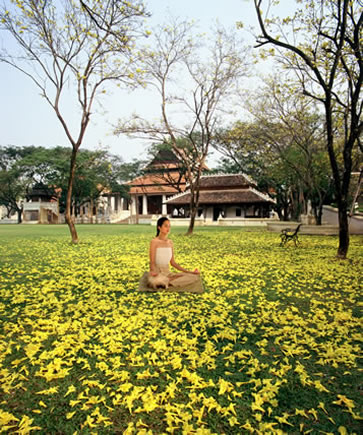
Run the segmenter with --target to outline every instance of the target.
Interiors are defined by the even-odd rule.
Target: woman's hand
[[[198,275],[200,274],[200,272],[197,268],[191,273]]]

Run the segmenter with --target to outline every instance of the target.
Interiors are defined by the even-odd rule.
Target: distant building
[[[200,180],[199,203],[199,209],[198,216],[202,216],[207,221],[218,221],[218,219],[234,219],[238,218],[249,219],[265,219],[270,217],[272,204],[273,205],[275,201],[267,195],[259,191],[251,178],[244,174],[221,174],[217,175],[203,175]],[[178,213],[172,212],[172,216],[178,216],[182,213],[185,217],[189,217],[189,205],[191,197],[190,189],[186,188],[184,192],[166,200],[167,205],[172,207]]]
[[[41,184],[39,184],[34,186],[29,194],[27,195],[26,200],[23,205],[23,223],[59,223],[59,203],[58,196],[61,190],[53,189]]]
[[[158,216],[162,215],[175,218],[175,222],[181,222],[189,218],[190,190],[187,185],[182,165],[172,151],[161,151],[145,169],[145,174],[129,182],[131,199],[130,206],[130,222],[150,223]],[[241,224],[243,220],[249,219],[260,220],[270,219],[272,208],[274,200],[258,190],[255,182],[245,174],[224,174],[220,175],[202,175],[200,182],[200,189],[198,218],[205,223],[218,223],[218,219],[234,219],[234,223]]]
[[[176,194],[185,190],[186,184],[181,163],[172,151],[162,150],[157,155],[145,168],[145,174],[129,182],[131,200],[130,207],[131,217],[135,218],[136,216],[145,219],[149,218],[153,215],[167,215],[172,212],[172,208],[167,205],[166,200]]]
[[[104,189],[100,196],[93,202],[87,202],[82,207],[82,215],[76,221],[84,223],[90,222],[97,223],[119,223],[130,217],[129,204],[129,200],[121,196],[120,192],[112,192]]]
[[[180,161],[172,151],[162,150],[157,155],[147,166],[144,170],[144,174],[127,183],[130,188],[130,199],[123,198],[120,193],[107,191],[100,186],[100,195],[96,200],[86,202],[77,208],[77,216],[73,216],[75,223],[153,223],[161,215],[168,216],[176,223],[180,225],[187,224],[190,216],[190,190],[186,181],[184,169]],[[271,219],[274,200],[258,190],[255,182],[245,174],[219,174],[217,175],[202,175],[200,181],[199,204],[197,220],[199,225],[209,224],[232,225],[265,225],[267,220]],[[24,203],[23,223],[64,223],[64,216],[59,213],[59,203],[60,189],[53,189],[43,185],[35,185]]]
[[[128,201],[121,197],[120,193],[115,193],[104,190],[96,200],[85,201],[82,205],[77,208],[77,214],[73,206],[71,211],[75,223],[113,223],[121,221],[129,217],[130,214]],[[62,189],[54,189],[47,186],[38,184],[34,186],[24,202],[23,217],[23,223],[39,223],[43,224],[48,223],[65,223],[65,218],[64,214],[59,212],[59,197]]]
[[[18,222],[18,214],[16,211],[12,211],[9,216],[8,210],[5,206],[1,205],[0,206],[0,223],[12,223],[17,224]]]

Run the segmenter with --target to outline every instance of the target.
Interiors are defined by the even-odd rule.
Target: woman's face
[[[163,224],[159,227],[160,231],[160,235],[161,234],[165,236],[170,232],[170,221],[167,220],[163,222]]]

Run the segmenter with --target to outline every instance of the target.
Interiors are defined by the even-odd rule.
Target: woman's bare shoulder
[[[159,239],[159,238],[156,237],[152,239],[150,243],[151,246],[159,246],[160,244],[161,248],[163,246],[173,246],[173,244],[172,240],[169,239],[165,241]]]

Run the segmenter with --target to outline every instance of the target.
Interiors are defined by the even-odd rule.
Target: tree
[[[349,246],[349,230],[347,213],[349,188],[352,166],[352,149],[357,146],[363,150],[360,138],[363,130],[362,112],[363,104],[361,93],[363,74],[362,46],[363,10],[360,2],[348,0],[300,0],[305,7],[297,10],[293,17],[288,17],[281,21],[263,16],[262,7],[269,11],[274,2],[270,0],[253,0],[261,33],[257,38],[257,48],[270,44],[277,49],[277,58],[287,69],[294,72],[298,87],[305,96],[319,102],[324,109],[325,122],[326,146],[329,156],[334,181],[335,197],[338,205],[339,221],[339,243],[337,256],[344,259],[347,255]],[[336,130],[341,131],[342,144],[336,142]],[[273,30],[274,25],[277,29]]]
[[[16,212],[18,215],[18,223],[22,223],[22,216],[23,206],[22,201],[25,197],[30,187],[33,180],[29,175],[24,173],[21,162],[37,149],[36,147],[22,148],[11,146],[7,146],[5,147],[0,147],[0,205],[6,206],[8,218],[9,216]]]
[[[270,141],[264,136],[264,132],[258,122],[244,122],[238,121],[230,128],[219,132],[215,139],[214,147],[224,156],[222,163],[219,168],[222,172],[241,172],[245,173],[254,179],[259,189],[263,191],[276,201],[275,208],[281,220],[287,221],[290,217],[292,209],[292,203],[295,197],[294,193],[298,190],[296,186],[298,182],[295,171],[288,165],[282,155],[288,154],[286,151],[280,154],[272,147]]]
[[[92,151],[84,149],[80,150],[76,166],[76,173],[74,181],[74,187],[72,197],[73,212],[76,217],[80,214],[81,207],[85,204],[90,202],[91,206],[96,203],[99,197],[105,193],[115,192],[119,193],[121,197],[128,198],[129,187],[122,182],[120,171],[121,166],[123,163],[121,158],[117,156],[111,155],[105,150],[101,150]]]
[[[23,197],[23,193],[26,189],[27,186],[19,179],[18,174],[14,171],[4,172],[6,171],[0,171],[0,205],[6,206],[7,213],[7,217],[9,217],[16,212],[18,215],[18,223],[22,223],[22,219],[23,205],[21,200]]]
[[[240,78],[246,74],[246,50],[239,47],[236,35],[221,28],[216,28],[214,44],[205,55],[208,61],[202,61],[201,54],[203,49],[202,38],[198,38],[200,42],[196,45],[193,24],[171,19],[168,25],[159,26],[153,34],[154,46],[144,49],[144,68],[148,77],[147,81],[157,92],[159,97],[161,118],[159,122],[151,122],[136,115],[125,121],[120,121],[115,130],[115,134],[126,134],[143,137],[159,143],[168,143],[185,168],[185,177],[191,192],[190,212],[191,216],[187,234],[192,234],[199,201],[199,184],[214,133],[221,123],[220,115],[226,108],[226,102],[231,98],[234,87]]]
[[[52,150],[34,146],[21,147],[13,146],[0,147],[0,204],[7,208],[8,217],[16,211],[18,214],[18,223],[22,223],[23,202],[31,190],[34,184],[49,184],[50,176],[54,173],[55,164],[60,160],[59,149]]]
[[[257,116],[253,121],[245,122],[238,121],[230,128],[218,134],[214,146],[225,158],[219,170],[241,171],[246,173],[254,179],[259,187],[277,201],[275,207],[281,220],[300,220],[300,215],[307,212],[308,202],[310,200],[318,224],[321,224],[323,202],[327,200],[331,191],[331,176],[327,153],[318,140],[321,129],[321,122],[315,117],[308,113],[293,114],[289,111],[289,119],[280,118],[278,122],[272,113],[268,116],[268,106],[264,104],[260,105],[256,94],[254,100],[254,110]]]
[[[125,162],[118,156],[110,155],[110,162],[112,170],[111,177],[111,185],[116,192],[119,186],[124,186],[124,183],[132,180],[140,176],[143,172],[143,168],[146,163],[143,159],[134,159],[130,162]]]
[[[32,146],[22,147],[9,146],[0,148],[0,205],[6,206],[9,215],[17,211],[20,224],[23,207],[22,202],[31,191],[34,186],[41,186],[43,190],[48,189],[51,194],[56,189],[60,192],[59,201],[60,212],[64,212],[66,205],[71,149],[64,147],[45,148]],[[76,168],[71,200],[71,216],[78,216],[81,206],[89,202],[94,203],[103,192],[110,191],[119,193],[122,197],[129,198],[129,188],[124,182],[130,179],[130,166],[134,175],[136,163],[126,163],[118,156],[110,154],[105,150],[92,151],[84,149],[79,151]]]
[[[258,127],[260,136],[284,163],[293,180],[298,191],[296,196],[291,201],[295,217],[299,219],[301,213],[307,213],[307,200],[311,201],[314,213],[318,224],[321,224],[323,203],[327,198],[331,190],[331,172],[329,167],[328,156],[324,143],[324,131],[322,117],[318,110],[316,102],[307,99],[296,93],[294,89],[288,84],[288,78],[284,80],[283,71],[277,76],[264,80],[264,86],[254,93],[254,104],[248,103],[249,109]]]
[[[107,158],[107,153],[103,150],[90,151],[90,150],[85,149],[79,151],[77,160],[73,187],[72,191],[71,212],[76,218],[80,213],[81,207],[85,204],[89,202],[91,203],[91,209],[106,187],[108,187],[108,174],[110,170]],[[64,185],[61,190],[65,192],[67,198],[67,185]],[[64,161],[65,166],[69,166],[69,158]],[[62,205],[61,203],[60,209],[64,209]]]
[[[104,2],[90,0],[79,5],[71,0],[18,0],[8,7],[0,7],[0,17],[1,29],[6,31],[12,38],[19,50],[18,54],[8,52],[4,49],[0,54],[0,60],[20,71],[30,78],[40,90],[42,96],[55,112],[72,147],[69,172],[65,217],[70,230],[73,244],[78,242],[78,236],[71,215],[72,186],[75,175],[77,153],[82,143],[92,112],[94,102],[99,94],[105,92],[105,85],[111,81],[133,86],[137,83],[138,71],[135,60],[135,38],[142,33],[142,19],[146,14],[143,2],[136,0],[108,0]],[[67,92],[73,93],[75,103],[80,110],[77,130],[72,132],[71,125],[76,113],[67,116],[66,109],[62,104]]]

